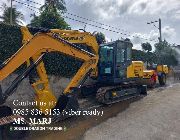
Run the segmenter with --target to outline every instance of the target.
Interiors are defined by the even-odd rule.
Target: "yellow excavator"
[[[39,80],[35,81],[31,84],[37,94],[35,99],[38,103],[37,108],[43,112],[47,109],[51,109],[57,107],[57,106],[64,110],[70,101],[73,100],[72,102],[76,102],[72,97],[78,89],[80,89],[83,83],[88,76],[96,77],[99,85],[98,94],[103,88],[103,91],[108,90],[108,93],[101,96],[111,96],[109,93],[111,88],[113,97],[106,98],[102,98],[104,103],[107,102],[111,103],[113,99],[114,100],[118,99],[119,95],[118,90],[123,84],[129,85],[129,80],[133,86],[135,79],[143,77],[143,62],[139,61],[132,61],[131,58],[132,43],[128,40],[120,41],[121,40],[107,44],[103,44],[98,46],[96,39],[92,34],[86,32],[74,31],[70,30],[44,29],[36,29],[39,31],[33,36],[29,31],[27,27],[20,27],[23,35],[23,46],[10,58],[3,63],[0,68],[0,80],[2,80],[8,76],[24,63],[27,62],[28,67],[24,73],[16,78],[12,84],[4,93],[1,92],[0,100],[2,104],[24,78],[30,73],[33,68],[36,68],[39,76]],[[43,61],[44,54],[51,52],[58,52],[68,56],[70,56],[83,61],[84,62],[75,75],[58,100],[56,99],[49,86],[49,83],[45,68]],[[85,44],[88,50],[78,46],[78,44]],[[46,102],[47,106],[40,106],[40,102]],[[136,93],[137,91],[133,89],[133,93]],[[50,102],[55,102],[51,104],[48,104]],[[137,88],[136,83],[134,88]],[[75,107],[77,105],[72,105]]]
[[[4,91],[0,90],[0,102],[2,105],[17,87],[21,81],[31,73],[33,69],[36,69],[39,77],[38,79],[31,79],[30,82],[35,91],[35,101],[38,103],[36,107],[44,113],[48,110],[50,112],[54,109],[59,109],[60,112],[71,110],[78,110],[79,106],[78,101],[76,97],[77,93],[80,93],[84,91],[89,91],[91,95],[95,93],[97,101],[104,104],[110,104],[136,96],[147,94],[147,89],[145,84],[137,82],[145,78],[144,63],[141,61],[132,61],[132,48],[133,46],[129,39],[119,40],[104,44],[98,45],[95,36],[91,33],[72,30],[67,30],[36,28],[30,28],[36,31],[36,34],[32,35],[29,31],[28,27],[21,27],[21,31],[23,36],[23,46],[11,57],[1,64],[0,69],[0,81],[4,80],[7,77],[23,64],[27,63],[27,69],[13,81],[9,88]],[[50,88],[48,78],[44,64],[43,59],[46,54],[53,52],[58,52],[77,59],[84,62],[58,99],[56,99]],[[12,110],[4,106],[0,107],[0,117],[4,120],[10,115],[12,115]],[[82,86],[88,77],[95,79],[96,83],[89,86]],[[46,103],[46,105],[41,106],[41,102]]]

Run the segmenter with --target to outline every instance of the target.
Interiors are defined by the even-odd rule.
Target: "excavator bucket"
[[[58,110],[62,113],[61,114],[57,119],[57,115],[56,118],[54,121],[58,121],[63,120],[72,116],[69,114],[69,111],[77,111],[79,107],[79,105],[78,101],[76,97],[71,95],[63,95],[65,94],[61,95],[58,99],[57,103],[55,107],[55,109],[60,109]]]

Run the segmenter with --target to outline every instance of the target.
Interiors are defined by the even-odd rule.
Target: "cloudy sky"
[[[140,45],[142,42],[146,42],[148,41],[142,38],[147,38],[150,40],[157,40],[158,36],[159,36],[158,29],[152,25],[147,25],[147,22],[158,20],[160,17],[162,21],[162,38],[172,43],[180,44],[180,0],[66,0],[67,13],[74,14],[97,22],[88,21],[84,19],[78,18],[68,14],[66,14],[68,17],[88,23],[87,25],[85,23],[81,23],[68,19],[65,20],[71,25],[72,29],[82,29],[86,25],[86,31],[92,32],[95,31],[100,31],[104,33],[109,41],[128,37],[132,40],[134,44],[134,48],[140,49]],[[24,24],[29,23],[31,19],[30,15],[34,13],[34,12],[26,7],[26,5],[18,4],[17,1],[32,5],[36,7],[41,7],[38,3],[43,4],[45,0],[37,0],[39,1],[31,0],[14,0],[13,3],[25,16]],[[117,31],[123,33],[123,34],[119,34],[93,27],[88,24],[92,24],[100,27]],[[4,2],[8,4],[7,0],[1,0],[0,5]],[[155,41],[149,41],[153,45]],[[105,24],[105,25],[100,24],[96,23],[98,22]],[[132,36],[140,36],[141,38],[134,37]],[[104,26],[106,25],[110,25],[112,27]],[[36,3],[29,2],[27,1],[33,1]],[[154,25],[158,26],[158,22]],[[31,8],[37,11],[37,9]],[[128,36],[124,35],[124,34],[128,34]]]

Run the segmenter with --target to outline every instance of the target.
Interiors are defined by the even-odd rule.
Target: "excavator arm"
[[[31,68],[30,58],[33,62],[33,63],[37,70],[40,79],[32,84],[36,92],[36,100],[38,103],[38,108],[42,110],[54,108],[58,104],[62,104],[57,102],[57,101],[49,86],[49,83],[43,61],[38,61],[42,56],[44,54],[52,52],[58,52],[68,56],[70,56],[83,61],[82,65],[78,71],[64,91],[63,94],[71,94],[74,88],[79,87],[84,80],[83,80],[92,70],[96,69],[98,61],[98,47],[97,43],[95,39],[92,35],[88,33],[84,33],[77,31],[72,31],[50,30],[43,30],[39,32],[32,36],[26,27],[22,27],[21,29],[23,36],[23,45],[13,56],[3,63],[0,70],[0,80],[4,79],[13,72],[20,66],[27,61],[28,66]],[[92,49],[92,53],[83,49],[76,45],[76,43],[87,44]],[[70,40],[64,38],[68,36],[68,34],[73,36],[79,39],[79,36],[84,37],[84,39],[77,40],[69,39]],[[40,106],[40,102],[44,102],[48,105],[44,106]],[[2,94],[2,99],[4,99],[5,95]],[[49,104],[49,102],[54,102],[53,104]],[[41,88],[37,87],[42,84]]]

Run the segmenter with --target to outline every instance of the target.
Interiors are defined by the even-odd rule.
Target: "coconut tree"
[[[23,14],[14,7],[12,9],[12,24],[17,25],[22,24],[22,21],[24,18]],[[4,3],[1,7],[1,8],[3,11],[2,17],[1,15],[0,18],[4,23],[10,24],[10,19],[11,7],[9,7],[5,4]]]

